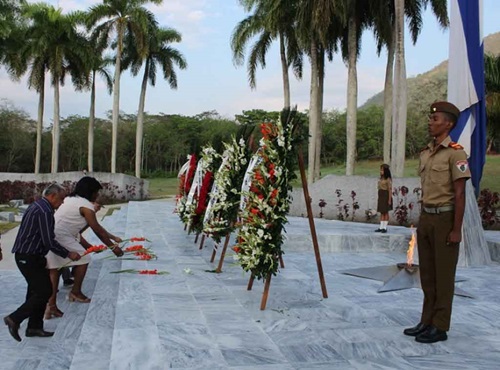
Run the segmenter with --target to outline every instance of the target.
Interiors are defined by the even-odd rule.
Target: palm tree
[[[36,90],[39,95],[38,114],[36,130],[36,143],[34,173],[38,174],[40,170],[41,156],[41,144],[43,125],[44,93],[45,73],[48,67],[43,48],[39,45],[34,44],[30,42],[28,36],[30,36],[28,25],[29,21],[26,16],[30,8],[22,1],[0,0],[0,13],[3,17],[0,27],[0,61],[6,68],[12,79],[17,80],[29,70],[28,75],[28,87]]]
[[[12,40],[13,35],[16,31],[20,25],[20,16],[21,12],[20,10],[21,0],[0,0],[0,63],[5,63],[4,57],[8,54],[10,49],[9,47]]]
[[[391,163],[391,140],[392,120],[393,86],[394,52],[395,54],[395,4],[394,0],[386,0],[384,1],[374,1],[370,2],[373,30],[377,43],[377,52],[380,56],[381,49],[385,46],[388,54],[387,60],[384,93],[384,163]],[[404,0],[404,12],[408,21],[409,31],[414,45],[417,41],[423,26],[422,17],[423,10],[430,4],[432,10],[442,28],[448,27],[447,0]]]
[[[347,147],[346,170],[346,176],[354,175],[354,167],[356,160],[357,103],[357,62],[361,49],[361,38],[363,30],[368,26],[371,21],[369,11],[370,2],[366,0],[358,0],[354,1],[347,1],[346,12],[347,10],[347,24],[344,29],[342,40],[343,60],[347,62],[348,70],[347,104],[346,119],[346,141]]]
[[[91,97],[89,115],[88,138],[88,149],[87,168],[89,172],[94,172],[94,137],[95,115],[95,109],[96,87],[95,89],[96,76],[98,75],[105,81],[109,95],[112,93],[113,85],[112,77],[107,68],[114,61],[110,58],[103,57],[102,54],[97,53],[91,55],[92,58],[89,65],[91,74],[90,79],[90,83]]]
[[[135,176],[141,178],[142,147],[143,141],[143,131],[145,100],[148,80],[153,87],[156,83],[157,64],[162,68],[164,80],[167,80],[172,89],[177,89],[177,75],[174,67],[176,66],[181,69],[187,68],[187,64],[182,54],[176,49],[168,45],[174,42],[180,42],[182,39],[181,34],[175,30],[170,28],[159,28],[155,25],[150,25],[146,41],[147,45],[147,52],[142,58],[133,46],[132,40],[128,40],[127,45],[124,51],[124,69],[131,63],[131,72],[136,77],[144,63],[144,72],[138,109],[136,139]]]
[[[343,1],[319,0],[297,1],[297,31],[300,44],[309,57],[311,65],[311,80],[309,122],[308,169],[308,182],[312,183],[319,178],[320,166],[321,136],[324,77],[324,65],[325,53],[330,61],[336,49],[336,45],[342,33],[345,23],[345,10]]]
[[[110,57],[105,56],[104,53],[108,47],[107,40],[100,38],[98,34],[93,33],[85,40],[88,56],[85,61],[84,69],[77,82],[76,86],[77,90],[90,90],[91,94],[89,113],[88,138],[87,170],[94,173],[94,134],[95,120],[96,76],[98,75],[105,81],[109,95],[113,89],[113,83],[111,75],[107,68],[115,60]],[[88,19],[88,13],[82,11],[78,16],[80,24],[85,24]]]
[[[116,36],[115,44],[116,48],[115,70],[113,84],[112,138],[111,173],[116,173],[117,136],[119,115],[120,79],[122,70],[121,63],[124,40],[127,32],[133,38],[134,44],[140,55],[144,55],[146,47],[146,33],[148,25],[154,20],[154,15],[143,6],[150,3],[157,4],[161,4],[163,0],[103,0],[102,4],[96,5],[90,8],[89,12],[87,25],[89,29],[95,26],[94,32],[107,41],[115,32]]]
[[[488,122],[487,129],[488,144],[487,145],[487,152],[491,152],[495,141],[498,137],[500,130],[500,56],[496,56],[488,54],[484,54],[485,70],[486,103],[486,110]]]
[[[75,77],[82,66],[81,60],[83,53],[83,37],[75,30],[75,20],[72,14],[63,15],[61,10],[42,3],[24,5],[23,14],[28,20],[28,24],[23,45],[20,50],[20,54],[25,61],[29,62],[31,71],[28,80],[29,88],[35,88],[39,95],[35,173],[39,173],[41,156],[41,138],[43,123],[45,76],[46,71],[51,71],[51,83],[54,88],[54,119],[52,131],[52,149],[51,172],[55,173],[58,169],[59,149],[59,122],[60,118],[59,109],[59,85],[64,83],[67,72]]]
[[[406,72],[404,50],[404,6],[405,0],[395,0],[395,55],[394,78],[393,101],[392,134],[391,163],[393,176],[402,177],[404,172],[405,150],[406,125],[407,113],[407,89]]]
[[[302,58],[296,37],[294,18],[296,11],[293,1],[287,0],[268,1],[260,0],[240,0],[240,4],[245,7],[246,12],[254,12],[236,26],[231,37],[231,47],[233,51],[233,59],[236,65],[242,65],[244,61],[244,53],[247,45],[251,39],[257,36],[257,40],[251,49],[247,64],[249,83],[252,89],[256,89],[256,70],[260,64],[264,69],[266,65],[266,54],[272,42],[277,39],[279,40],[284,96],[284,108],[289,108],[291,104],[290,93],[289,69],[292,65],[298,79],[302,78]]]

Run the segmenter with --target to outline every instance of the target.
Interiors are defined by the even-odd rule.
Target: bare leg
[[[71,293],[75,296],[84,299],[88,297],[84,296],[81,290],[83,281],[87,272],[88,264],[83,264],[85,265],[80,265],[74,266],[73,270],[74,272],[74,284],[72,288]]]
[[[49,299],[48,304],[51,306],[56,306],[57,298],[58,284],[59,286],[60,271],[56,269],[50,269],[49,272],[50,278],[52,285],[52,294]]]
[[[56,303],[57,301],[57,293],[59,282],[60,275],[60,271],[56,269],[49,269],[49,275],[52,287],[52,293],[48,301],[44,316],[46,320],[50,319],[54,317],[63,317],[63,312],[59,310]]]

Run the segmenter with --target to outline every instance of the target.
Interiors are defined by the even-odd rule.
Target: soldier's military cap
[[[431,114],[437,112],[443,112],[448,113],[454,116],[457,121],[460,114],[460,110],[453,104],[445,101],[437,101],[439,102],[434,102],[430,107],[430,112]]]

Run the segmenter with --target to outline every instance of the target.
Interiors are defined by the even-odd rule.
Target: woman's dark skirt
[[[389,196],[389,191],[380,189],[378,191],[378,197],[377,212],[384,214],[387,213],[393,209],[392,205],[392,201],[390,205],[388,204]]]

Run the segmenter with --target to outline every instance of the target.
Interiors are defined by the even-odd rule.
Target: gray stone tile
[[[390,235],[378,238],[372,232],[373,225],[321,222],[322,259],[329,298],[322,298],[315,260],[309,240],[307,219],[292,219],[287,228],[293,241],[304,244],[290,249],[285,243],[285,266],[272,281],[266,310],[260,310],[264,282],[256,280],[252,291],[246,291],[249,275],[233,262],[229,251],[222,274],[209,273],[217,265],[209,262],[213,242],[208,239],[200,252],[193,236],[184,232],[170,200],[146,202],[131,202],[126,209],[107,220],[107,226],[125,236],[146,235],[160,259],[148,262],[93,258],[83,290],[93,297],[90,305],[65,302],[66,289],[62,288],[57,301],[66,316],[45,322],[46,329],[57,331],[53,339],[24,338],[22,343],[14,342],[5,329],[0,330],[0,368],[29,368],[48,369],[160,369],[171,368],[194,369],[286,370],[295,369],[401,369],[412,368],[473,369],[496,369],[500,360],[500,297],[496,288],[500,283],[500,264],[459,269],[459,274],[467,280],[456,285],[475,295],[476,299],[455,298],[449,341],[428,345],[420,344],[402,334],[403,329],[419,321],[423,292],[415,289],[377,294],[382,282],[341,275],[340,270],[393,265],[406,259],[403,251],[408,229],[392,228]],[[26,283],[18,271],[0,270],[0,286],[10,288],[0,292],[0,312],[11,312],[24,300]],[[170,275],[154,276],[109,273],[124,268],[155,268],[169,271]],[[190,275],[184,272],[185,267],[191,269]],[[344,250],[340,253],[326,251]]]
[[[293,363],[306,363],[327,362],[331,361],[336,362],[346,360],[331,344],[319,343],[299,343],[301,344],[279,346],[281,352],[287,360]]]

